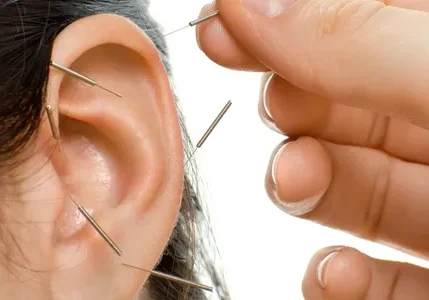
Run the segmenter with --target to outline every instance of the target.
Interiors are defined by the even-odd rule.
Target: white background
[[[422,265],[421,261],[382,246],[363,241],[349,235],[290,217],[278,210],[270,201],[266,195],[264,187],[264,178],[269,157],[275,146],[282,141],[282,137],[266,128],[260,121],[257,111],[260,74],[245,74],[224,69],[211,62],[197,47],[194,29],[188,29],[166,38],[169,45],[174,74],[174,81],[187,122],[189,132],[195,144],[228,100],[233,100],[233,107],[202,149],[197,154],[197,159],[203,184],[204,199],[208,204],[218,246],[224,264],[226,277],[231,293],[232,299],[243,300],[265,299],[270,300],[285,299],[298,300],[303,299],[301,292],[301,280],[304,274],[309,260],[318,249],[332,245],[346,245],[355,247],[368,254],[378,258],[407,261]],[[164,28],[166,32],[182,27],[199,15],[200,8],[206,3],[202,0],[183,1],[171,0],[152,0],[152,13]]]

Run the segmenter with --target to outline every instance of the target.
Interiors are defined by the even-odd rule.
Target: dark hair
[[[51,53],[54,39],[66,26],[83,17],[101,13],[114,13],[126,17],[141,27],[154,42],[168,71],[171,75],[166,45],[159,27],[148,13],[148,0],[13,0],[0,0],[0,167],[5,168],[10,166],[31,143],[37,133],[42,118],[45,99],[44,94],[48,78]],[[230,299],[221,277],[212,262],[208,259],[205,244],[206,238],[204,211],[196,192],[195,168],[188,168],[185,177],[185,183],[181,209],[177,225],[166,249],[157,266],[157,270],[193,280],[198,280],[198,266],[211,280],[220,299]],[[146,290],[152,298],[159,300],[170,299],[184,299],[203,300],[208,298],[200,291],[153,277],[149,282]],[[185,154],[189,155],[191,144],[187,135],[182,116],[180,116],[184,138]]]

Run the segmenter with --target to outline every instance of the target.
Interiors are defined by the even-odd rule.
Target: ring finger
[[[290,136],[310,136],[340,144],[376,148],[405,160],[421,163],[429,164],[429,131],[402,120],[387,117],[371,111],[347,106],[331,101],[318,95],[306,92],[296,87],[274,74],[266,73],[262,80],[259,110],[261,117],[266,125],[275,130]]]
[[[429,209],[429,187],[426,182],[429,177],[429,167],[422,165],[406,162],[390,156],[381,151],[351,146],[338,145],[308,137],[302,137],[297,140],[281,145],[274,153],[268,169],[266,183],[267,191],[274,203],[288,214],[301,217],[322,224],[349,232],[364,238],[397,246],[423,256],[428,256],[429,244],[427,229],[429,225],[428,213]]]

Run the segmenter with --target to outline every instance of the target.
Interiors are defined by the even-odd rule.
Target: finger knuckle
[[[398,288],[401,277],[403,273],[403,268],[402,270],[403,265],[399,264],[395,269],[395,270],[393,273],[393,274],[389,288],[389,293],[387,298],[388,300],[395,299],[398,292]]]
[[[305,53],[299,53],[307,59],[301,60],[304,67],[304,73],[309,82],[310,88],[317,87],[322,90],[331,90],[331,82],[326,80],[326,65],[330,64],[333,74],[338,73],[337,69],[341,69],[343,67],[340,62],[348,61],[360,52],[356,49],[361,49],[368,33],[366,24],[372,19],[382,10],[386,7],[384,3],[372,0],[308,0],[301,6],[298,18],[300,24],[305,24],[306,38],[307,43]]]
[[[373,121],[372,125],[367,133],[367,138],[365,144],[368,147],[378,149],[383,149],[386,142],[386,139],[389,131],[390,121],[390,117],[377,113],[373,113]]]
[[[380,160],[383,163],[381,163],[374,181],[372,192],[367,205],[367,209],[364,216],[364,223],[366,224],[365,229],[366,227],[365,237],[370,240],[376,240],[382,227],[386,209],[387,203],[390,197],[391,181],[391,176],[393,168],[393,160],[388,157],[387,155],[383,155],[384,159]]]
[[[314,0],[309,2],[305,9],[305,15],[313,19],[316,14],[318,22],[317,21],[316,27],[320,39],[334,34],[354,32],[363,26],[375,15],[386,6],[383,2],[370,0]]]

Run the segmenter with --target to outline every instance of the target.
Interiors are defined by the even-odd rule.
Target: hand
[[[395,246],[428,259],[429,247],[429,16],[429,2],[425,0],[389,0],[389,7],[381,1],[369,0],[303,0],[295,1],[243,0],[218,0],[216,6],[221,12],[221,16],[198,27],[198,38],[201,49],[214,61],[228,68],[267,72],[263,79],[260,108],[262,119],[272,128],[292,138],[279,146],[274,153],[267,174],[267,190],[274,202],[287,213],[346,231],[367,239]],[[329,248],[319,252],[311,262],[303,284],[303,292],[306,299],[418,300],[429,299],[429,271],[412,265],[376,260],[350,248]],[[213,5],[205,8],[203,14],[214,9]]]

